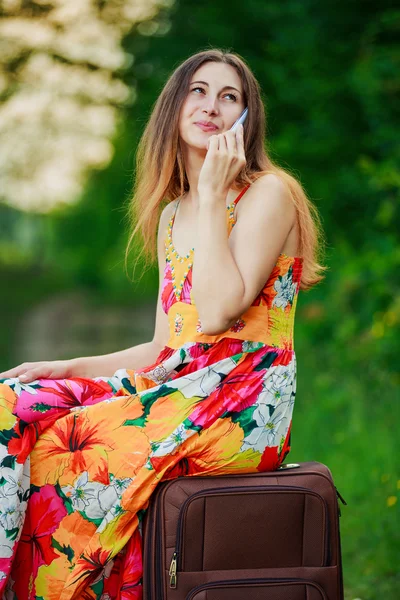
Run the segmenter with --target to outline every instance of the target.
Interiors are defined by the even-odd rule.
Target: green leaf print
[[[97,527],[99,527],[103,521],[104,519],[104,517],[94,518],[89,518],[85,512],[83,511],[78,511],[85,520],[89,522],[94,524]]]
[[[101,580],[96,583],[91,585],[90,588],[95,594],[96,596],[96,600],[98,599],[100,600],[101,597],[103,593],[104,581],[102,578]]]
[[[73,513],[74,511],[71,499],[63,493],[59,483],[55,483],[54,487],[57,494],[62,500],[67,511],[69,515]]]
[[[42,413],[44,413],[54,408],[53,406],[48,405],[44,403],[36,403],[31,406],[31,410]]]
[[[242,352],[235,355],[233,355],[230,357],[232,361],[236,364],[238,364],[242,356],[243,356],[243,352]]]
[[[122,426],[136,426],[141,427],[143,428],[146,422],[146,418],[144,415],[141,417],[139,417],[135,419],[128,419],[123,422]]]
[[[128,392],[132,394],[136,394],[137,392],[137,391],[135,386],[131,384],[130,380],[127,378],[123,378],[121,382],[122,383],[122,387]]]
[[[253,415],[256,405],[247,407],[247,408],[239,412],[228,412],[224,413],[223,417],[231,417],[232,423],[238,423],[243,430],[246,438],[257,425],[256,421],[253,419]]]
[[[142,522],[147,512],[147,509],[140,509],[137,513],[137,515],[139,523]]]
[[[17,457],[13,455],[9,455],[9,456],[4,457],[0,464],[0,466],[8,468],[13,469],[15,468],[16,458]]]
[[[140,398],[142,404],[144,409],[143,415],[135,419],[127,419],[123,424],[123,426],[135,426],[144,427],[148,415],[150,411],[152,406],[161,396],[167,396],[177,391],[173,388],[165,385],[161,385],[157,390],[147,393],[143,394]]]
[[[17,528],[9,529],[10,530],[5,529],[6,537],[14,541],[17,537],[19,530],[18,526]]]
[[[200,425],[195,425],[189,420],[191,419],[187,418],[183,421],[183,426],[187,429],[193,430],[199,432],[204,428]]]
[[[0,433],[0,444],[7,446],[9,441],[14,438],[17,438],[18,436],[14,429],[11,429],[7,430],[1,430]]]
[[[279,353],[275,352],[268,352],[263,357],[259,364],[254,367],[254,371],[258,371],[269,368],[277,357]]]
[[[69,545],[67,546],[61,545],[57,540],[52,537],[51,543],[52,547],[59,551],[61,553],[66,555],[68,559],[71,564],[75,554],[74,553],[73,549]]]

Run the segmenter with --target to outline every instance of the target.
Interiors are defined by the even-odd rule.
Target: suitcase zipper
[[[244,487],[230,487],[206,490],[202,490],[193,494],[186,499],[182,505],[178,516],[176,540],[175,552],[173,554],[170,564],[169,572],[170,582],[170,588],[175,589],[177,585],[177,573],[181,570],[182,554],[181,550],[182,542],[183,528],[182,524],[189,504],[197,497],[212,495],[218,495],[226,491],[230,492],[247,491],[251,490],[256,492],[273,490],[280,491],[302,491],[317,496],[322,502],[324,506],[326,519],[325,524],[325,533],[324,566],[328,563],[329,542],[328,537],[329,529],[328,520],[329,516],[325,499],[319,494],[305,487],[293,486],[272,485],[265,487],[254,486]]]
[[[174,552],[171,562],[169,571],[170,583],[170,588],[176,589],[177,570],[177,554],[178,553]]]
[[[317,589],[320,593],[323,600],[327,600],[327,597],[322,587],[317,583],[313,581],[299,578],[256,578],[252,579],[247,579],[225,580],[216,581],[196,586],[197,587],[191,589],[189,593],[186,597],[186,600],[192,600],[197,593],[204,590],[226,586],[236,586],[263,583],[280,584],[284,585],[293,583],[298,584],[310,585]]]

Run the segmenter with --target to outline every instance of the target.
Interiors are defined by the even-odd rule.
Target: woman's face
[[[207,150],[207,142],[210,136],[229,130],[245,108],[242,83],[240,77],[233,66],[222,63],[209,62],[202,65],[192,76],[187,95],[181,110],[179,120],[179,134],[183,146]],[[215,128],[200,124],[212,123]]]

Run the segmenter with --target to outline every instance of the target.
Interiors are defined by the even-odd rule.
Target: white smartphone
[[[232,126],[231,129],[231,131],[235,131],[235,130],[239,124],[244,124],[248,114],[248,107],[246,107],[243,111],[239,117]]]

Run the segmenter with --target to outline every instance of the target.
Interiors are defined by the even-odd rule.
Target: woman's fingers
[[[74,364],[72,360],[60,360],[56,361],[43,361],[32,363],[25,363],[7,371],[0,373],[0,379],[17,378],[24,383],[28,383],[40,379],[62,379],[75,376],[74,373]]]
[[[45,378],[51,376],[52,370],[49,365],[44,362],[39,362],[37,363],[24,363],[13,368],[0,374],[0,379],[6,379],[19,378],[23,382],[30,382],[40,377]]]
[[[236,156],[238,149],[236,139],[236,131],[233,131],[229,130],[224,133],[224,135],[226,142],[226,146],[228,150],[229,154],[233,155],[231,156]]]
[[[208,140],[207,146],[208,150],[218,150],[219,148],[219,137],[221,136],[216,134],[209,137]]]
[[[0,374],[0,379],[14,378],[19,376],[26,371],[32,366],[25,363],[1,373]]]
[[[235,132],[236,133],[236,137],[237,149],[239,154],[244,153],[244,135],[243,126],[241,123],[237,128]]]
[[[26,372],[19,376],[20,381],[27,383],[34,381],[40,378],[47,378],[49,377],[45,370],[41,369],[33,369],[35,370],[30,370]]]

